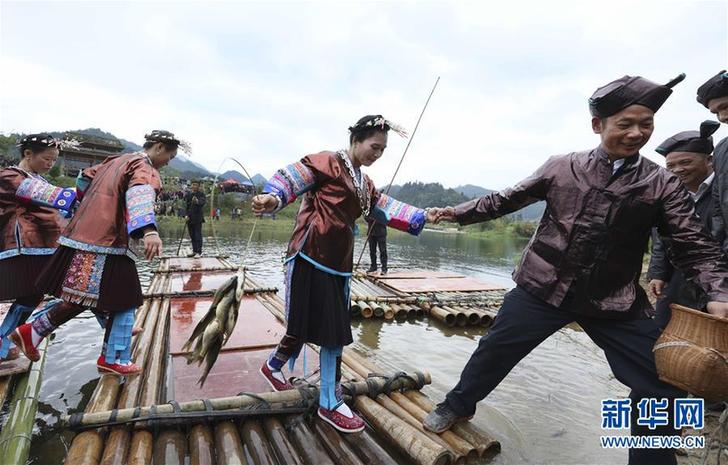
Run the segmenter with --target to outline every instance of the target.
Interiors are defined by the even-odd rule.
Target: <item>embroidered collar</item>
[[[344,163],[354,184],[356,193],[359,201],[363,216],[368,218],[370,211],[370,194],[365,185],[365,178],[359,169],[358,175],[352,163],[347,150],[339,150],[337,153]]]

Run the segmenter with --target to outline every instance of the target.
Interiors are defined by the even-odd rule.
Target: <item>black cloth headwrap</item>
[[[352,133],[363,131],[375,127],[379,128],[383,131],[387,131],[390,129],[389,122],[381,115],[368,115],[363,117],[354,125],[349,127],[348,130]]]
[[[671,94],[673,86],[685,79],[685,74],[681,74],[666,84],[660,85],[639,76],[625,76],[597,89],[589,100],[589,107],[592,116],[602,118],[612,116],[630,105],[637,104],[645,106],[657,112]]]
[[[720,97],[728,96],[728,73],[726,70],[722,70],[698,88],[696,100],[708,109],[708,102],[712,99]]]
[[[700,131],[687,131],[681,132],[667,139],[654,150],[665,157],[670,153],[675,152],[689,152],[710,155],[714,149],[712,134],[716,132],[721,125],[717,121],[707,120],[700,124]]]
[[[170,142],[180,144],[180,140],[176,138],[174,134],[168,131],[164,130],[153,130],[150,134],[146,134],[145,137],[146,140],[152,142],[161,142],[166,143]]]
[[[46,133],[39,133],[37,134],[29,134],[24,137],[19,141],[18,146],[22,146],[27,145],[39,147],[60,147],[61,142],[55,138],[51,135]]]

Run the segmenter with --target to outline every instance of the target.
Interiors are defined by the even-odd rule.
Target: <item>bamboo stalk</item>
[[[125,427],[116,427],[111,430],[105,442],[101,465],[125,465],[131,439],[131,431]],[[150,303],[144,305],[148,309],[144,332],[138,336],[138,341],[133,350],[132,359],[145,368],[152,338],[156,330],[160,313],[159,309],[162,305],[160,300],[155,299]],[[138,398],[142,376],[134,376],[127,379],[122,389],[116,408],[130,408],[138,405]]]
[[[372,307],[374,312],[374,316],[378,318],[382,318],[384,315],[384,308],[381,303],[375,302],[369,302],[369,303]]]
[[[210,399],[210,403],[215,411],[235,409],[256,405],[261,401],[247,396],[234,396],[229,397]],[[415,373],[406,377],[402,377],[392,380],[389,387],[393,390],[402,389],[417,389],[421,388],[416,381],[420,376],[424,384],[431,384],[431,378],[429,373]],[[381,390],[387,381],[381,378],[374,378],[366,382],[362,381],[343,383],[346,388],[354,395],[370,394],[370,389]],[[258,397],[270,403],[293,403],[301,401],[301,393],[297,390],[259,393]],[[112,411],[103,412],[85,413],[78,417],[79,424],[87,427],[100,425],[110,422]],[[167,403],[155,406],[144,406],[140,408],[137,417],[146,418],[150,416],[152,407],[156,408],[157,415],[171,414],[175,411],[173,406]],[[201,399],[179,403],[180,412],[198,412],[207,410],[205,404]],[[136,408],[117,409],[116,421],[128,421],[135,417]],[[67,426],[71,417],[67,415],[61,415],[61,421]],[[313,392],[318,388],[312,387]]]
[[[186,440],[184,435],[176,429],[162,431],[157,438],[154,445],[154,461],[155,465],[184,465],[186,453]]]
[[[336,465],[329,456],[311,431],[300,416],[288,416],[284,422],[286,429],[291,440],[307,465]]]
[[[424,441],[416,434],[416,430],[405,422],[388,413],[386,409],[368,397],[364,396],[358,396],[355,402],[355,406],[359,412],[363,414],[369,423],[373,425],[377,432],[388,440],[403,453],[407,455],[418,465],[446,465],[451,463],[453,456],[446,448],[430,440]]]
[[[492,325],[492,317],[488,314],[477,308],[472,308],[471,311],[476,312],[480,317],[480,319],[479,323],[481,326],[488,327]]]
[[[361,308],[357,301],[351,301],[350,306],[350,312],[352,316],[359,316],[361,313]]]
[[[463,312],[459,311],[456,310],[451,307],[447,306],[442,306],[443,309],[455,315],[456,321],[456,325],[460,327],[464,327],[467,323],[468,321],[467,317]]]
[[[442,308],[438,306],[434,306],[429,309],[429,314],[434,317],[438,320],[442,322],[451,327],[455,325],[456,321],[455,315]]]
[[[189,439],[190,465],[215,465],[215,457],[214,453],[215,447],[215,440],[214,435],[209,426],[203,424],[199,424],[192,427],[189,434]]]
[[[144,430],[136,431],[132,437],[130,447],[130,451],[128,461],[129,465],[147,465],[152,463],[153,451],[153,437],[151,432]]]
[[[486,451],[492,448],[495,450],[500,450],[500,443],[481,430],[471,422],[464,423],[462,422],[452,426],[450,430],[457,435],[476,447],[481,458]],[[428,413],[435,409],[435,404],[425,395],[418,391],[408,391],[403,394],[416,405],[424,411]]]
[[[399,465],[372,436],[367,429],[358,433],[348,434],[342,435],[344,439],[360,458],[366,458],[368,465]]]
[[[464,456],[466,460],[471,461],[477,459],[480,454],[475,446],[457,435],[451,431],[446,431],[439,435],[447,444],[450,449],[458,455]],[[427,413],[402,394],[397,392],[391,392],[389,397],[412,416],[418,423],[421,426],[427,414]]]
[[[241,441],[237,429],[232,422],[220,422],[215,429],[215,444],[217,455],[218,465],[247,465]]]
[[[365,318],[370,318],[374,315],[374,311],[369,304],[365,301],[361,301],[360,300],[359,305],[361,308],[361,315]]]
[[[275,451],[281,465],[303,465],[303,461],[300,455],[296,450],[294,445],[292,444],[287,435],[284,427],[276,417],[268,416],[263,421],[263,425],[267,436]],[[193,463],[192,465],[198,465]]]
[[[258,421],[254,420],[246,420],[240,427],[240,435],[247,451],[254,465],[278,465],[274,453],[262,427]]]
[[[31,364],[28,371],[19,376],[13,397],[11,402],[9,414],[0,434],[0,463],[6,464],[25,463],[28,458],[34,421],[38,406],[38,395],[40,390],[49,341],[46,337],[37,348],[40,354],[39,360]]]
[[[346,434],[341,435],[330,425],[317,417],[313,423],[313,429],[330,456],[337,465],[365,465],[343,438]]]
[[[384,319],[389,321],[390,320],[394,319],[395,313],[388,305],[384,303],[380,303],[381,306],[383,310],[383,315]]]

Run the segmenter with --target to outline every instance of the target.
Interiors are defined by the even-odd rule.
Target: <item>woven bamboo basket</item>
[[[653,348],[659,379],[685,390],[694,395],[713,401],[728,401],[728,319],[714,316],[672,303],[672,318]]]

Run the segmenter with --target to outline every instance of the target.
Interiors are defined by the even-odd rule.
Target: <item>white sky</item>
[[[661,163],[653,148],[677,131],[695,129],[711,115],[695,101],[696,87],[728,64],[728,1],[467,2],[13,2],[1,0],[0,9],[0,132],[32,132],[96,127],[141,144],[144,133],[156,128],[170,130],[194,144],[193,160],[215,171],[226,156],[236,156],[250,171],[270,175],[277,168],[308,153],[345,147],[348,127],[365,114],[380,113],[411,130],[437,75],[442,78],[395,183],[416,180],[442,183],[448,187],[469,183],[495,189],[506,187],[527,176],[550,155],[597,146],[599,138],[591,133],[587,99],[598,86],[627,73],[664,83],[682,71],[688,76],[657,115],[655,134],[642,153]],[[385,157],[367,171],[378,185],[387,184],[404,148],[405,142],[392,133]],[[727,136],[725,125],[716,136]]]

